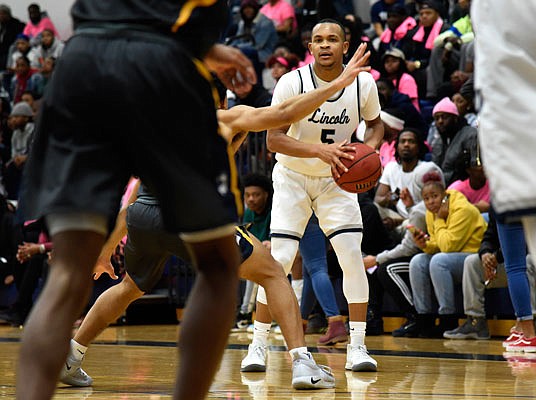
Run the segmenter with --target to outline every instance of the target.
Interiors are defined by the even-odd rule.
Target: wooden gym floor
[[[353,373],[344,371],[345,345],[328,348],[315,347],[318,335],[306,335],[307,342],[317,362],[328,365],[333,369],[337,380],[336,389],[315,391],[297,391],[290,388],[291,374],[289,356],[285,349],[282,336],[272,333],[267,373],[240,373],[240,361],[245,354],[251,335],[246,333],[232,333],[221,367],[211,388],[208,399],[249,399],[260,400],[273,399],[314,400],[349,399],[354,400],[375,399],[417,400],[426,399],[536,399],[536,354],[531,357],[523,356],[505,360],[500,338],[484,341],[457,341],[425,339],[394,338],[389,335],[367,338],[368,348],[379,364],[378,373]],[[170,325],[120,326],[107,328],[87,353],[84,368],[95,379],[93,388],[75,388],[59,386],[54,399],[151,399],[170,399],[177,363],[175,342],[180,326]],[[0,329],[0,397],[14,399],[16,357],[22,330],[3,325]]]

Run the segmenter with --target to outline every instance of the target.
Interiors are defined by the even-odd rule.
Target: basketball
[[[349,143],[348,145],[354,148],[355,154],[353,160],[341,158],[342,163],[346,166],[349,172],[343,172],[339,170],[340,176],[338,179],[334,179],[338,186],[344,190],[351,193],[361,193],[366,192],[375,186],[382,173],[380,158],[373,148],[362,143]]]

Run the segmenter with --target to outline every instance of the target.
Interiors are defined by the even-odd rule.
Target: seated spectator
[[[494,213],[491,211],[488,226],[481,243],[478,253],[469,255],[464,262],[462,284],[464,303],[464,311],[467,316],[466,321],[456,329],[444,332],[444,337],[448,339],[476,339],[481,340],[490,338],[484,305],[485,305],[485,289],[508,287],[504,261],[498,235]],[[536,269],[527,256],[527,276],[532,292],[535,288]],[[532,310],[536,312],[535,295],[531,295]]]
[[[39,70],[43,69],[46,59],[52,57],[57,60],[61,56],[64,46],[63,42],[56,38],[52,30],[48,29],[44,29],[41,36],[41,41],[39,45],[34,50],[38,58],[39,66]]]
[[[390,7],[396,4],[404,5],[404,0],[378,0],[371,6],[370,13],[370,17],[373,28],[376,36],[380,37],[384,31],[387,23],[388,11]]]
[[[380,78],[376,83],[380,97],[380,102],[382,106],[382,109],[393,108],[399,109],[404,115],[404,125],[413,127],[422,132],[426,132],[428,130],[428,126],[419,112],[414,106],[408,96],[397,91],[392,81],[389,79]]]
[[[463,157],[464,151],[470,151],[475,144],[477,139],[477,130],[467,125],[465,118],[461,117],[455,104],[449,98],[444,98],[435,105],[432,112],[438,135],[434,140],[432,147],[432,160],[441,167],[445,177],[446,185],[450,185],[454,181],[467,178]]]
[[[253,62],[258,76],[262,76],[262,70],[268,59],[274,51],[279,39],[273,21],[259,11],[261,7],[257,0],[242,0],[240,4],[240,20],[233,38],[228,39],[233,41],[229,43],[241,49]]]
[[[436,37],[429,61],[429,66],[427,69],[427,98],[432,99],[438,98],[440,94],[440,87],[446,83],[450,83],[451,76],[456,71],[470,72],[471,68],[465,61],[467,52],[471,53],[474,50],[472,46],[467,47],[463,45],[473,42],[474,36],[472,28],[470,16],[468,15],[454,22],[450,28]],[[455,74],[453,80],[459,82],[460,74]],[[460,86],[451,92],[456,92]]]
[[[30,68],[30,62],[28,58],[22,55],[16,62],[15,73],[11,81],[10,94],[13,104],[16,104],[22,100],[22,94],[27,91],[33,92],[38,99],[42,96],[44,89],[44,79],[41,74]]]
[[[25,24],[16,18],[13,17],[10,7],[4,4],[0,4],[0,27],[2,33],[0,36],[0,72],[10,66],[10,61],[8,58],[12,45],[15,41],[18,35],[21,34],[24,28]]]
[[[268,61],[266,65],[271,71],[271,75],[276,84],[280,78],[285,74],[297,68],[299,64],[299,58],[291,53],[286,56],[271,56]]]
[[[8,199],[18,200],[18,197],[22,172],[28,156],[34,132],[33,111],[29,105],[23,101],[15,105],[10,115],[10,120],[13,128],[13,132],[11,140],[11,159],[5,164],[3,174],[5,187],[8,195]]]
[[[284,0],[269,0],[259,11],[271,20],[274,24],[280,39],[279,44],[290,45],[291,41],[297,32],[297,21],[294,8],[289,3]]]
[[[40,104],[40,100],[36,100],[34,94],[30,91],[26,91],[22,94],[21,98],[21,102],[24,102],[28,104],[32,108],[33,112],[33,119],[36,120],[37,115]]]
[[[374,199],[379,208],[384,223],[389,231],[397,230],[401,238],[403,234],[403,229],[402,222],[409,217],[409,208],[416,204],[421,197],[420,193],[412,193],[414,187],[412,184],[415,178],[414,174],[417,167],[422,164],[436,165],[431,162],[426,162],[422,161],[428,149],[424,143],[421,133],[412,128],[408,127],[402,130],[398,136],[395,145],[396,150],[395,155],[395,161],[387,164],[380,178]]]
[[[44,80],[44,86],[46,89],[46,87],[52,76],[56,63],[56,59],[53,57],[49,57],[44,60],[43,68],[42,66],[41,74]]]
[[[379,56],[382,57],[387,50],[394,48],[402,49],[407,41],[409,40],[408,32],[416,26],[417,24],[414,18],[408,15],[405,5],[395,4],[388,9],[387,24],[386,28],[380,36],[380,43],[378,51]]]
[[[393,48],[386,51],[382,56],[383,62],[383,66],[380,77],[392,80],[396,90],[409,96],[415,108],[420,112],[420,110],[417,85],[414,78],[409,73],[408,75],[405,60],[405,56],[402,50],[395,48]]]
[[[382,167],[385,167],[390,161],[395,161],[396,143],[399,133],[404,127],[404,122],[402,113],[397,109],[386,109],[379,112],[384,128],[384,136],[382,144],[380,145],[379,152]]]
[[[24,224],[22,235],[25,241],[19,242],[16,258],[20,264],[16,269],[15,282],[17,286],[18,293],[15,301],[7,311],[0,313],[0,318],[15,326],[23,325],[32,308],[34,295],[39,285],[39,280],[46,272],[48,265],[48,254],[52,249],[52,243],[44,233],[41,221],[32,221]]]
[[[486,223],[479,211],[459,192],[446,189],[439,175],[434,172],[424,175],[424,185],[422,189],[422,195],[426,208],[426,222],[429,238],[422,231],[416,230],[414,234],[414,240],[418,247],[422,249],[423,253],[415,255],[410,262],[410,279],[415,308],[417,312],[417,329],[420,336],[427,337],[443,337],[443,332],[456,328],[458,319],[456,314],[455,299],[455,285],[461,283],[462,279],[464,261],[467,256],[478,251],[486,227]],[[438,312],[440,320],[439,326],[435,326],[434,292],[439,306]]]
[[[8,65],[8,69],[15,72],[17,60],[24,55],[29,61],[31,68],[35,69],[39,68],[39,58],[37,53],[34,48],[31,47],[29,37],[23,34],[19,34],[16,39],[15,44],[15,50],[12,54]]]
[[[307,25],[302,28],[300,36],[301,40],[301,47],[299,52],[297,49],[297,54],[300,56],[301,60],[299,67],[309,64],[314,62],[314,57],[310,51],[308,46],[312,39],[312,25]]]
[[[401,242],[394,248],[382,251],[374,255],[365,255],[364,260],[365,268],[369,271],[377,265],[376,272],[369,275],[369,282],[373,277],[377,277],[378,283],[370,285],[376,289],[369,292],[372,299],[382,299],[384,293],[388,293],[399,307],[406,319],[402,326],[392,332],[394,337],[411,337],[416,335],[416,312],[413,305],[413,300],[409,278],[409,263],[413,255],[421,252],[420,248],[415,244],[411,230],[406,230]],[[418,193],[418,197],[413,199],[415,203],[409,210],[408,225],[427,233],[425,214],[426,208],[420,194],[423,184],[423,176],[431,171],[436,171],[441,177],[441,171],[434,163],[422,163],[416,167],[412,183],[412,192]],[[381,307],[377,307],[376,311],[377,317],[381,317]],[[374,300],[370,303],[379,302]]]
[[[248,231],[258,239],[266,248],[270,249],[270,227],[273,189],[269,178],[260,174],[252,173],[243,177],[242,182],[244,197],[245,210],[242,222],[247,225]],[[238,311],[233,331],[245,331],[248,326],[252,323],[252,313],[256,298],[257,289],[258,285],[251,281],[246,281],[246,285],[242,301]]]
[[[59,35],[54,25],[48,16],[46,12],[41,12],[40,5],[33,3],[28,6],[28,11],[29,21],[24,28],[23,33],[29,37],[33,41],[32,45],[38,45],[40,38],[40,36],[45,29],[49,29],[53,32],[54,36],[59,38]]]
[[[434,0],[425,0],[420,2],[419,13],[419,23],[408,35],[411,39],[406,42],[403,48],[406,58],[406,65],[409,72],[415,79],[418,86],[418,93],[420,98],[426,99],[426,71],[434,44],[434,42],[438,35],[450,28],[450,25],[440,17],[441,8],[440,4]]]
[[[15,209],[7,200],[5,196],[0,195],[0,280],[0,287],[4,287],[12,284],[15,281],[14,274],[18,267],[16,258],[17,248],[22,239],[20,230],[16,222]]]
[[[466,169],[469,176],[466,180],[458,180],[452,183],[448,188],[449,189],[456,190],[462,193],[468,200],[472,204],[482,213],[488,213],[490,206],[490,193],[489,184],[483,166],[479,163],[479,159],[467,161],[468,165]]]
[[[459,92],[455,93],[452,99],[456,106],[458,110],[460,116],[463,116],[466,120],[468,125],[472,127],[477,128],[478,120],[474,105],[474,96],[475,96],[473,84],[473,78],[471,77],[461,87]]]
[[[378,58],[376,50],[372,44],[369,37],[363,32],[363,24],[361,18],[357,15],[350,19],[345,19],[341,22],[344,27],[346,40],[349,44],[348,52],[344,56],[344,64],[348,62],[359,46],[363,42],[367,44],[367,51],[371,52],[369,59],[369,65],[378,65]]]

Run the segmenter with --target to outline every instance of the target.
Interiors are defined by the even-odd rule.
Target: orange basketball
[[[349,143],[348,145],[353,147],[355,152],[353,160],[341,158],[341,160],[348,170],[348,172],[341,172],[339,169],[340,177],[337,179],[334,178],[337,185],[347,192],[354,193],[361,193],[366,192],[374,187],[381,175],[382,170],[380,158],[374,149],[369,146],[362,143]]]

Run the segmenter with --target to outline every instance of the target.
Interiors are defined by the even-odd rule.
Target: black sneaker
[[[417,325],[416,321],[412,319],[408,319],[402,326],[392,332],[392,336],[395,337],[416,337],[418,334]]]
[[[235,324],[231,330],[233,332],[244,332],[251,323],[252,325],[252,313],[250,313],[244,314],[239,312],[237,316]]]

